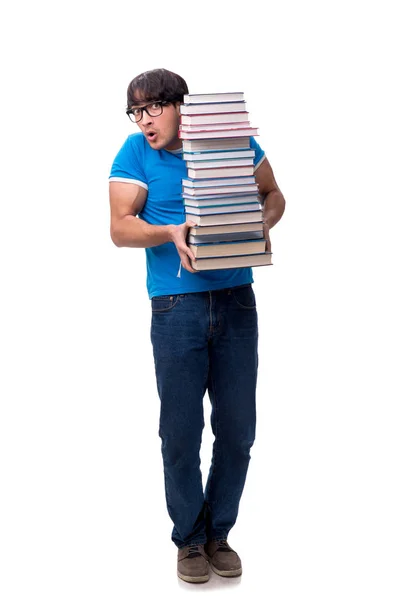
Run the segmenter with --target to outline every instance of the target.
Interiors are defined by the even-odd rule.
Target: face
[[[172,150],[180,148],[182,144],[181,140],[178,138],[178,134],[180,119],[179,103],[175,104],[169,104],[163,107],[163,111],[161,115],[155,117],[149,115],[144,110],[142,118],[137,124],[145,136],[149,144],[153,149],[158,150],[163,149]],[[151,103],[149,101],[145,101],[135,106],[136,109]]]

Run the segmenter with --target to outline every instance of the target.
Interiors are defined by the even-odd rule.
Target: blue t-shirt
[[[139,185],[147,190],[147,200],[138,217],[150,224],[156,225],[181,224],[185,222],[186,218],[182,194],[182,179],[187,177],[187,168],[182,156],[182,149],[172,151],[152,149],[143,134],[140,132],[129,136],[118,153],[111,168],[110,181],[117,181],[133,183]],[[228,288],[253,282],[252,268],[208,270],[190,274],[185,268],[180,269],[180,258],[174,243],[169,242],[164,244],[146,249],[147,267],[147,289],[150,298],[161,295],[178,294]],[[256,169],[264,158],[264,153],[254,138],[250,138],[250,145],[255,151],[254,164]]]

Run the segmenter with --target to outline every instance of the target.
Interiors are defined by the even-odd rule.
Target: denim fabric
[[[239,504],[245,482],[256,426],[256,387],[258,360],[257,346],[258,340],[257,314],[254,291],[250,284],[223,290],[154,297],[151,301],[152,307],[151,337],[153,348],[158,391],[161,403],[159,431],[163,461],[167,510],[173,522],[172,540],[178,548],[194,543],[204,543],[208,540],[226,539],[237,518]],[[203,490],[199,453],[204,425],[203,400],[206,390],[212,403],[211,424],[214,435],[213,456],[206,486]]]

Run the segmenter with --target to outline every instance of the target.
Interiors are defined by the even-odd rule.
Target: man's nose
[[[143,116],[142,117],[142,123],[143,125],[147,125],[153,122],[153,117],[151,117],[144,109],[142,112]]]

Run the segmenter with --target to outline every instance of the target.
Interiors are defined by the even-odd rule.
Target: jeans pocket
[[[236,304],[241,308],[247,309],[251,310],[256,308],[256,301],[254,292],[250,283],[248,285],[236,287],[237,288],[232,288],[232,296]]]
[[[152,312],[155,313],[163,312],[167,312],[171,310],[175,307],[179,300],[180,295],[167,295],[152,297],[151,302]]]

